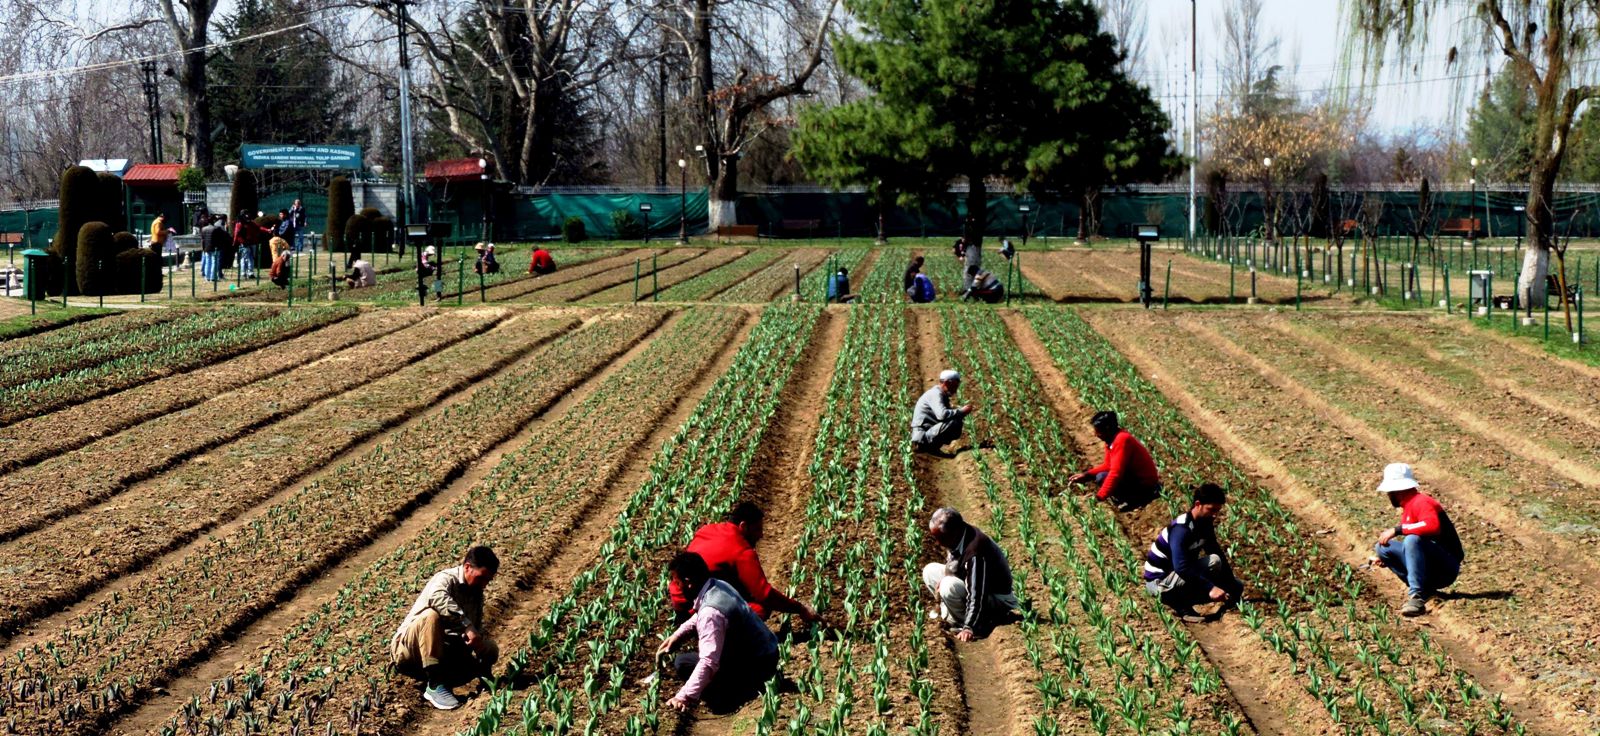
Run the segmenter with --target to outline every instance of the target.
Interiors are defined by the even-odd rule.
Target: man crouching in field
[[[946,561],[931,563],[924,567],[923,580],[930,593],[939,599],[940,608],[932,617],[940,619],[957,641],[969,642],[987,635],[997,624],[1012,623],[1019,619],[1019,602],[1014,593],[1012,575],[1006,555],[993,540],[976,527],[966,522],[957,510],[944,506],[933,512],[929,526],[930,536],[947,550]]]
[[[419,673],[425,684],[424,699],[435,708],[447,711],[462,705],[450,688],[451,677],[485,674],[498,659],[498,645],[483,630],[483,591],[496,575],[500,561],[487,546],[475,546],[468,550],[461,565],[438,571],[426,585],[391,640],[391,659],[400,671],[416,678]]]

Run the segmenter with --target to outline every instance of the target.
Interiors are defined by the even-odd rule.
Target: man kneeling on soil
[[[1104,460],[1100,465],[1069,477],[1069,483],[1094,482],[1100,484],[1095,498],[1108,501],[1119,511],[1131,511],[1145,506],[1160,495],[1161,486],[1156,465],[1148,450],[1128,431],[1120,428],[1117,414],[1113,411],[1100,411],[1091,418],[1091,425],[1099,439],[1107,445]]]
[[[1378,491],[1388,494],[1391,505],[1402,510],[1401,524],[1381,532],[1375,548],[1376,556],[1370,562],[1376,567],[1387,567],[1409,586],[1408,598],[1401,610],[1402,615],[1412,617],[1425,614],[1427,597],[1456,581],[1465,552],[1453,523],[1438,501],[1420,491],[1411,467],[1403,462],[1387,465]]]
[[[1013,580],[1007,557],[995,542],[975,526],[967,523],[956,509],[945,507],[934,511],[929,524],[930,535],[947,550],[946,562],[926,564],[923,571],[924,584],[940,602],[939,618],[952,629],[954,638],[965,643],[988,634],[995,625],[1014,621],[1019,603],[1013,591]]]
[[[765,619],[773,612],[785,612],[799,615],[807,623],[821,620],[819,614],[808,605],[792,598],[775,588],[769,583],[754,547],[762,538],[764,531],[764,512],[753,503],[743,502],[732,509],[721,522],[704,525],[696,531],[686,550],[700,556],[714,577],[728,583],[743,598],[758,617]],[[669,595],[677,623],[681,623],[689,617],[691,602],[689,595],[674,581],[669,582]]]
[[[499,656],[498,645],[483,630],[483,591],[496,575],[499,562],[493,551],[486,546],[475,546],[468,550],[461,565],[439,571],[428,582],[393,637],[391,643],[392,661],[402,671],[415,677],[419,672],[426,685],[423,696],[428,703],[439,710],[452,710],[462,705],[451,689],[452,680],[466,679],[487,673]]]
[[[1195,489],[1190,510],[1174,519],[1158,536],[1148,550],[1144,570],[1147,590],[1156,595],[1185,622],[1198,623],[1205,618],[1194,610],[1195,604],[1222,603],[1224,608],[1236,605],[1243,591],[1243,584],[1236,579],[1215,534],[1215,518],[1226,502],[1225,491],[1216,484],[1205,483]]]
[[[724,581],[714,578],[701,555],[686,551],[678,554],[670,563],[671,585],[685,593],[692,601],[689,617],[657,649],[658,660],[669,655],[679,642],[694,632],[698,642],[697,651],[681,653],[672,658],[671,672],[686,684],[667,703],[674,709],[684,713],[703,700],[713,712],[729,712],[758,695],[777,671],[777,639],[733,587]]]
[[[913,415],[911,440],[917,452],[938,453],[942,447],[959,439],[962,435],[965,417],[974,410],[971,404],[955,407],[951,407],[951,400],[959,389],[961,382],[960,374],[953,370],[945,370],[939,374],[938,383],[923,394],[917,402]]]

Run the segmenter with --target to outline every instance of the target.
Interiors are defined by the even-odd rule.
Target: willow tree
[[[965,238],[979,243],[987,221],[987,187],[992,180],[1052,190],[1074,199],[1093,189],[1164,177],[1178,161],[1164,135],[1170,123],[1146,89],[1122,73],[1116,39],[1102,31],[1095,7],[1084,0],[918,0],[912,1],[846,0],[845,7],[859,31],[834,40],[840,65],[873,91],[867,98],[803,115],[796,146],[808,168],[835,182],[878,186],[892,175],[894,188],[902,192],[942,191],[958,179],[968,184]]]
[[[1535,304],[1545,299],[1550,254],[1557,236],[1553,205],[1553,193],[1568,153],[1574,122],[1588,101],[1600,95],[1599,71],[1585,62],[1600,41],[1600,3],[1581,0],[1474,0],[1467,11],[1470,22],[1449,24],[1456,33],[1445,64],[1455,64],[1467,52],[1503,56],[1506,69],[1531,90],[1533,126],[1525,213],[1529,244],[1517,288],[1524,303]],[[1386,59],[1410,66],[1434,42],[1435,20],[1459,12],[1461,3],[1450,0],[1351,0],[1348,7],[1369,71],[1377,71]]]

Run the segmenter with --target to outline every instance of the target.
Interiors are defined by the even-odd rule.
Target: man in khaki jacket
[[[496,643],[483,629],[483,591],[496,574],[500,561],[489,547],[475,546],[468,550],[461,565],[438,571],[426,585],[391,640],[391,659],[402,672],[415,675],[419,668],[425,684],[424,699],[435,708],[446,711],[458,708],[462,703],[450,689],[450,677],[464,671],[472,675],[486,672],[498,659],[499,651]]]

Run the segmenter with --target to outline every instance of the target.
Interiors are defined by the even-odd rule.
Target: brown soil
[[[13,472],[18,468],[79,447],[126,428],[236,390],[247,390],[258,381],[289,371],[295,371],[330,354],[385,336],[417,320],[416,314],[395,310],[368,313],[273,346],[188,373],[181,381],[162,380],[139,385],[116,394],[0,428],[0,472]]]
[[[156,732],[173,718],[175,710],[190,699],[205,694],[215,681],[231,674],[237,676],[260,661],[260,654],[278,644],[284,631],[334,599],[347,584],[378,560],[427,530],[431,524],[490,474],[509,452],[520,448],[593,394],[606,380],[646,349],[650,342],[645,339],[560,398],[513,437],[492,448],[438,494],[416,509],[403,523],[295,592],[294,596],[273,609],[218,649],[219,654],[206,660],[160,690],[156,696],[112,725],[111,732],[129,734]],[[502,641],[510,642],[518,640],[507,636],[508,627],[503,624],[495,627]],[[657,332],[666,330],[682,313],[672,316]],[[720,371],[705,378],[708,384]]]
[[[1297,684],[1292,664],[1270,651],[1252,631],[1235,616],[1225,616],[1214,622],[1184,625],[1223,676],[1229,693],[1257,732],[1265,734],[1336,734],[1339,730],[1319,703]],[[1093,411],[1076,400],[1076,394],[1029,323],[1020,313],[1008,312],[1002,315],[1013,339],[1043,385],[1058,420],[1067,428],[1079,457],[1091,460],[1105,449],[1087,423]],[[1166,508],[1154,503],[1134,516],[1121,516],[1123,531],[1137,548],[1151,535],[1148,531],[1165,523]]]
[[[1021,269],[1025,277],[1050,298],[1058,302],[1128,302],[1135,296],[1132,283],[1119,287],[1098,276],[1101,270],[1085,262],[1092,259],[1093,250],[1073,249],[1038,254],[1028,253],[1022,260]]]
[[[673,249],[661,252],[657,255],[645,255],[623,265],[599,272],[587,278],[577,279],[531,292],[515,299],[524,302],[551,303],[575,302],[602,291],[627,284],[631,300],[632,288],[637,273],[641,294],[647,289],[652,259],[658,270],[664,270],[700,257],[710,251],[700,249]]]
[[[741,249],[714,249],[670,267],[664,267],[658,259],[656,275],[641,275],[638,291],[638,299],[642,301],[652,297],[660,291],[732,263],[749,252]],[[620,303],[633,301],[633,284],[626,282],[581,298],[584,302],[601,303]]]
[[[143,568],[154,558],[300,483],[310,473],[337,465],[338,459],[380,433],[423,415],[441,411],[459,390],[509,366],[526,353],[564,332],[573,323],[560,319],[537,329],[513,322],[318,405],[260,433],[252,433],[132,487],[110,501],[0,545],[0,562],[19,572],[7,594],[5,629],[9,632],[60,605],[80,598],[107,582]],[[70,567],[46,565],[44,561],[68,556],[82,560]],[[293,442],[291,438],[324,437],[316,443]]]
[[[1373,530],[1393,521],[1392,511],[1373,503],[1370,480],[1383,461],[1408,455],[1313,392],[1289,380],[1284,374],[1199,324],[1184,323],[1191,336],[1171,330],[1170,320],[1120,320],[1113,330],[1096,315],[1093,321],[1216,441],[1244,463],[1255,468],[1292,510],[1327,536],[1318,537],[1353,563],[1369,552]],[[1501,692],[1512,711],[1537,731],[1555,733],[1592,730],[1594,708],[1572,688],[1597,666],[1572,643],[1594,635],[1576,631],[1571,612],[1592,610],[1593,602],[1549,567],[1562,562],[1523,545],[1532,540],[1510,537],[1482,517],[1482,507],[1456,497],[1449,481],[1425,474],[1450,510],[1470,554],[1452,598],[1430,603],[1431,614],[1416,624],[1434,630],[1435,639],[1480,682]],[[1376,571],[1371,583],[1392,591],[1399,585],[1387,572]],[[1525,595],[1537,597],[1537,606],[1507,605]]]
[[[953,671],[943,674],[953,677],[955,687],[959,689],[962,708],[953,712],[964,714],[956,730],[961,733],[1016,736],[1030,732],[1032,718],[1038,711],[1037,698],[1030,691],[1027,660],[1016,627],[999,627],[986,639],[963,643],[946,636],[938,625],[929,623],[931,649],[946,656],[944,664]],[[917,465],[918,481],[928,499],[928,507],[953,506],[975,523],[990,516],[988,505],[968,484],[973,471],[969,452],[950,459],[920,456]],[[909,310],[908,361],[915,365],[922,385],[931,385],[938,373],[950,363],[941,344],[937,313],[925,310]],[[918,613],[931,599],[918,600]]]
[[[515,299],[542,290],[551,288],[600,274],[627,269],[630,274],[636,259],[647,258],[662,251],[651,249],[642,249],[624,252],[618,255],[559,269],[556,273],[535,277],[493,287],[487,290],[487,297],[491,302]]]

